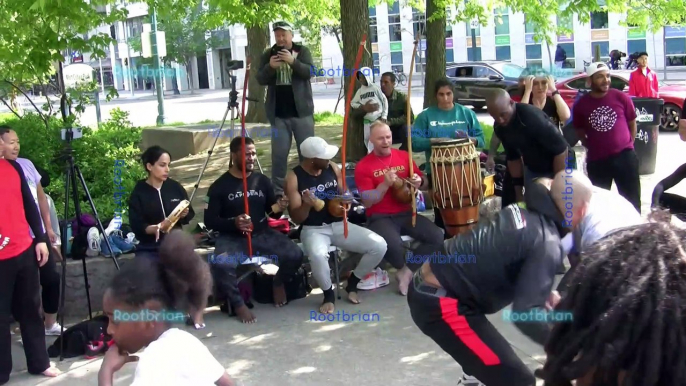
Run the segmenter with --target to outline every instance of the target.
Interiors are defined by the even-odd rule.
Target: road
[[[165,122],[169,124],[181,122],[188,123],[195,123],[206,120],[219,121],[224,117],[229,100],[229,90],[201,90],[192,95],[186,94],[178,96],[165,95]],[[110,102],[104,102],[101,106],[102,120],[108,119],[112,109],[119,108],[129,112],[131,122],[137,126],[155,126],[158,113],[158,104],[155,96],[148,92],[137,93],[132,99],[127,92],[121,92],[121,97]],[[313,89],[315,108],[315,112],[333,111],[336,105],[340,86],[334,85],[326,88],[322,85],[315,85]],[[416,115],[422,110],[423,100],[423,89],[420,83],[418,87],[413,87],[411,97],[412,108]],[[81,117],[80,122],[85,125],[92,126],[96,124],[95,106],[89,106]],[[490,121],[488,114],[482,113],[478,115],[481,121]],[[344,110],[342,101],[338,107],[337,113],[343,114]],[[33,108],[28,102],[24,102],[21,106],[27,109]],[[45,100],[39,100],[35,102],[39,107]],[[407,87],[400,87],[403,92],[407,92]],[[3,105],[0,112],[8,111]],[[243,96],[239,94],[238,104]]]

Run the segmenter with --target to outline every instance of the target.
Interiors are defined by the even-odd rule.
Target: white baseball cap
[[[323,138],[317,137],[309,137],[302,142],[300,146],[300,150],[303,157],[308,158],[314,158],[328,160],[332,159],[339,151],[339,147],[333,145],[329,145]]]
[[[599,72],[609,72],[610,70],[608,66],[604,63],[600,62],[595,62],[590,64],[590,65],[586,67],[586,73],[589,78],[593,76],[595,74]]]

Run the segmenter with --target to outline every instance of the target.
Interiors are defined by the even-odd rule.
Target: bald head
[[[486,100],[488,112],[493,118],[496,124],[502,126],[507,125],[510,121],[514,112],[514,104],[508,92],[503,89],[496,89],[491,91]]]
[[[551,195],[557,207],[563,215],[565,220],[565,225],[573,228],[577,226],[586,214],[592,196],[593,186],[589,179],[581,171],[570,169],[566,169],[557,173],[554,178],[551,185]]]
[[[390,128],[387,124],[380,121],[374,121],[370,126],[369,140],[374,147],[373,151],[376,155],[381,156],[385,156],[390,155],[391,151],[392,143],[392,133]]]

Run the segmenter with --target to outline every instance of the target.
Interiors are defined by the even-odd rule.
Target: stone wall
[[[88,318],[88,308],[85,282],[83,272],[83,262],[68,258],[66,266],[66,283],[65,300],[63,311],[65,318]],[[91,305],[93,312],[102,311],[102,303],[104,292],[106,287],[111,281],[117,271],[114,263],[110,257],[90,257],[86,259],[87,275],[89,284]],[[121,268],[123,267],[134,259],[134,254],[126,254],[116,258]],[[198,249],[195,251],[204,258],[210,250],[206,249]],[[61,273],[62,264],[57,264],[58,270]]]

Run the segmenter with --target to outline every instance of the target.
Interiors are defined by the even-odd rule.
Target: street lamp
[[[164,113],[164,89],[163,84],[164,80],[163,71],[160,70],[160,57],[166,57],[166,48],[165,35],[164,31],[157,31],[157,16],[156,9],[152,8],[151,23],[143,25],[143,31],[141,35],[142,49],[142,53],[143,57],[152,57],[153,63],[153,69],[158,102],[158,109],[157,126],[163,125],[165,120]]]

